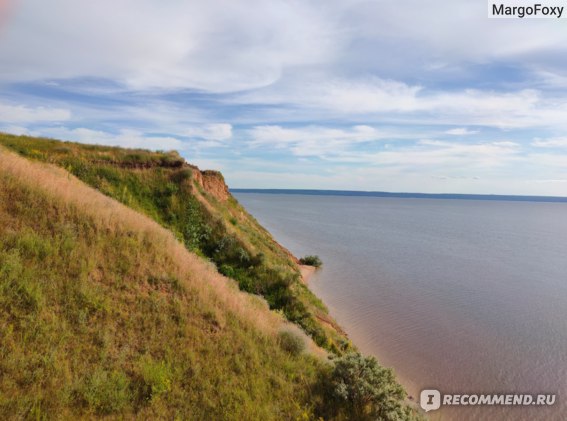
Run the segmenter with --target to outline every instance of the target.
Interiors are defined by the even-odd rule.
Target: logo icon
[[[441,404],[441,395],[438,390],[430,389],[425,390],[421,391],[420,398],[420,404],[421,408],[428,412],[432,410],[436,410],[440,408]]]

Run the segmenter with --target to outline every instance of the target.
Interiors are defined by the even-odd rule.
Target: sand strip
[[[314,268],[316,267],[305,265],[299,265],[300,270],[302,278],[302,282],[307,285],[310,279],[318,268]]]

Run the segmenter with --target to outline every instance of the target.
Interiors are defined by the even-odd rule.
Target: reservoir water
[[[422,389],[437,389],[444,393],[472,394],[500,393],[557,394],[552,407],[447,407],[428,413],[431,420],[565,420],[567,414],[567,203],[551,203],[364,197],[320,196],[281,194],[235,193],[236,198],[284,245],[296,255],[318,254],[325,264],[310,281],[310,287],[328,306],[332,314],[362,351],[376,356],[383,365],[394,368],[401,382],[416,401]]]

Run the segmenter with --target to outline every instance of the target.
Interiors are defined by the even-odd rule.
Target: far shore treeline
[[[505,195],[464,194],[438,193],[412,193],[390,192],[368,191],[334,190],[294,189],[245,189],[233,188],[229,190],[234,193],[282,194],[303,195],[334,196],[382,197],[387,198],[407,198],[430,199],[480,200],[497,201],[548,202],[567,203],[567,197],[553,196],[527,196]]]

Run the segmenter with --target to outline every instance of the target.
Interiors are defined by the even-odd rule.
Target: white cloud
[[[373,113],[380,112],[413,111],[418,108],[417,94],[422,88],[418,86],[410,86],[401,82],[390,80],[386,80],[376,77],[354,80],[332,77],[320,74],[303,74],[301,78],[288,78],[278,84],[266,89],[239,94],[231,98],[232,102],[244,104],[266,104],[293,105],[309,110],[326,110],[340,113],[355,114]]]
[[[534,180],[531,182],[538,183],[567,183],[567,178],[565,179],[542,179]]]
[[[535,89],[525,89],[505,91],[466,89],[447,91],[426,89],[420,86],[414,86],[397,81],[385,80],[375,77],[353,81],[317,75],[305,75],[301,80],[291,79],[265,89],[232,96],[229,102],[241,104],[254,104],[277,105],[284,107],[292,106],[298,110],[296,116],[312,119],[341,119],[356,118],[374,122],[378,121],[399,124],[430,124],[484,126],[502,129],[543,127],[548,128],[567,128],[567,97],[551,97]]]
[[[323,158],[331,163],[344,163],[377,166],[389,166],[412,171],[422,171],[426,169],[434,169],[459,170],[464,168],[472,170],[504,167],[511,163],[525,160],[521,155],[522,147],[514,142],[489,142],[469,144],[445,142],[434,140],[422,140],[414,144],[394,149],[386,149],[375,152],[361,152],[354,150],[342,151],[333,155],[328,155]]]
[[[471,135],[479,133],[479,131],[474,130],[470,130],[466,128],[456,128],[445,131],[445,134],[460,136]]]
[[[381,67],[407,74],[436,64],[439,71],[439,62],[452,66],[458,63],[463,67],[476,63],[485,64],[497,58],[503,60],[511,61],[529,57],[532,65],[536,66],[558,60],[553,54],[565,50],[567,33],[557,31],[557,27],[542,19],[522,20],[518,19],[504,23],[497,19],[487,19],[485,2],[472,2],[468,0],[455,0],[441,4],[436,0],[407,0],[402,3],[385,1],[361,2],[349,10],[348,19],[356,29],[356,35],[360,41],[351,48],[352,52],[350,57],[355,57],[365,50],[373,52],[365,58],[377,66],[385,58],[384,52],[392,53]],[[389,62],[393,62],[395,69],[391,68]]]
[[[317,161],[323,169],[345,165],[338,177],[321,174],[314,182],[337,188],[372,187],[363,177],[384,177],[380,189],[428,190],[439,173],[451,189],[461,185],[464,190],[508,184],[520,190],[521,171],[529,171],[532,178],[554,180],[565,179],[566,155],[545,148],[566,148],[565,138],[544,137],[567,131],[567,73],[567,34],[545,20],[500,21],[487,19],[485,3],[457,0],[441,4],[435,0],[408,0],[404,2],[348,0],[300,0],[185,1],[123,0],[114,3],[67,0],[28,0],[14,2],[13,13],[4,23],[0,37],[0,84],[13,99],[20,95],[31,102],[0,103],[0,125],[12,133],[34,133],[83,142],[160,149],[180,149],[203,162],[229,164],[241,142],[256,149],[238,148],[244,161],[247,152],[260,159],[266,151],[283,153],[284,172],[300,158],[307,165]],[[466,136],[498,132],[484,127],[499,128],[521,139],[532,138],[536,130],[540,138],[525,146],[491,139],[474,143]],[[37,107],[39,96],[54,92],[51,105],[68,101],[70,105]],[[41,89],[20,91],[13,82],[41,81]],[[251,183],[262,177],[263,168],[274,165],[270,162],[249,171]],[[501,170],[511,178],[499,185],[495,173]],[[299,184],[307,178],[303,175],[287,180]],[[455,141],[414,140],[439,137]],[[239,131],[240,124],[253,129]],[[482,181],[473,178],[480,173]]]
[[[224,141],[229,140],[233,137],[232,129],[232,125],[225,123],[217,123],[213,124],[208,124],[198,127],[193,127],[183,131],[183,135],[190,138],[195,138],[202,139],[210,141]]]
[[[0,103],[0,123],[24,123],[47,122],[58,122],[68,120],[71,118],[71,112],[67,109],[47,107],[30,107],[23,105],[15,105]]]
[[[337,167],[329,174],[323,173],[315,174],[305,171],[303,167],[298,167],[296,171],[290,172],[261,171],[225,170],[230,187],[285,188],[312,189],[333,189],[379,191],[443,193],[512,194],[555,195],[566,195],[565,183],[537,183],[525,177],[504,177],[498,174],[490,174],[483,178],[472,176],[448,176],[444,178],[435,177],[433,172],[409,172],[393,167],[367,167],[345,168]]]
[[[351,81],[343,79],[332,79],[325,81],[317,81],[306,88],[296,86],[296,91],[289,92],[300,101],[299,105],[307,107],[316,107],[341,112],[362,114],[366,113],[414,111],[419,108],[418,94],[422,88],[418,86],[410,86],[401,82],[376,78],[365,80]]]
[[[286,128],[275,125],[253,127],[249,132],[253,140],[251,143],[253,145],[268,144],[277,146],[293,144],[306,141],[331,142],[337,141],[342,143],[368,141],[382,138],[384,135],[376,129],[372,127],[364,125],[359,125],[346,129],[340,129],[317,126],[310,126],[298,128]]]
[[[567,166],[567,154],[538,153],[532,153],[528,155],[530,164],[536,166],[540,166],[547,169],[553,169],[565,173]]]
[[[211,0],[205,2],[172,0],[165,4],[149,0],[122,0],[109,6],[108,2],[78,2],[74,0],[28,0],[15,2],[0,39],[0,56],[4,59],[0,74],[3,81],[89,77],[113,79],[135,89],[158,88],[191,88],[219,92],[226,92],[267,86],[298,70],[315,69],[332,74],[376,74],[403,79],[408,75],[423,72],[442,72],[448,69],[467,69],[471,63],[485,64],[497,58],[530,64],[538,72],[552,72],[553,67],[561,69],[561,57],[567,45],[567,34],[543,20],[502,21],[486,19],[486,5],[468,0],[457,0],[441,5],[437,0],[407,0],[402,4],[387,1],[327,0],[323,8],[319,0],[243,0],[239,1]],[[366,102],[364,93],[356,88],[356,77],[352,77],[355,94],[347,99],[359,96]],[[329,97],[344,96],[343,92],[329,91]]]
[[[424,139],[416,142],[397,144],[395,148],[387,148],[383,140],[400,139],[407,140],[408,133],[398,133],[381,131],[373,127],[361,125],[338,129],[319,126],[288,128],[272,126],[256,126],[248,132],[250,139],[247,143],[253,147],[263,147],[284,149],[295,156],[304,157],[317,157],[331,163],[355,163],[363,165],[393,166],[409,168],[438,167],[451,168],[500,167],[521,159],[522,145],[512,141],[494,141],[471,143],[453,142]],[[379,142],[384,148],[374,151],[367,144]]]
[[[124,0],[112,3],[112,7],[106,2],[79,2],[72,0],[31,0],[17,3],[0,39],[0,55],[4,59],[0,74],[3,80],[26,80],[58,78],[95,77],[112,79],[136,89],[157,88],[191,88],[219,92],[224,92],[266,86],[278,79],[285,68],[326,62],[340,43],[325,16],[324,9],[314,2],[275,0],[267,2],[261,0],[192,2],[173,0],[165,4],[149,0]]]
[[[532,142],[532,146],[543,148],[567,148],[567,137],[555,137],[553,138],[549,138],[545,139],[537,138]]]
[[[368,154],[353,154],[339,158],[338,161],[355,163],[356,162],[382,166],[392,166],[402,169],[417,171],[422,171],[426,168],[433,170],[442,168],[446,170],[460,170],[464,169],[477,171],[483,169],[504,167],[510,163],[522,161],[520,145],[513,142],[490,142],[469,144],[446,142],[434,140],[421,140],[415,145],[394,150],[389,150]]]
[[[33,135],[33,133],[28,130],[28,128],[22,126],[14,125],[8,125],[4,126],[0,126],[0,132],[3,132],[20,136],[21,135]]]
[[[375,141],[384,139],[389,135],[367,125],[358,125],[344,129],[313,126],[294,128],[286,128],[276,125],[267,125],[263,126],[257,126],[248,131],[251,140],[247,143],[252,147],[265,146],[276,148],[288,148],[294,155],[303,156],[320,156],[341,154],[356,144]]]
[[[83,143],[116,146],[130,148],[140,148],[156,150],[180,150],[184,148],[185,144],[176,138],[164,136],[148,136],[139,131],[130,129],[125,129],[115,134],[102,131],[85,128],[68,129],[63,127],[49,128],[40,130],[41,135],[46,136],[54,137],[58,139],[78,142]]]
[[[536,70],[535,75],[539,78],[541,83],[551,88],[558,89],[563,89],[567,88],[567,76],[559,73],[555,71],[545,70]]]

